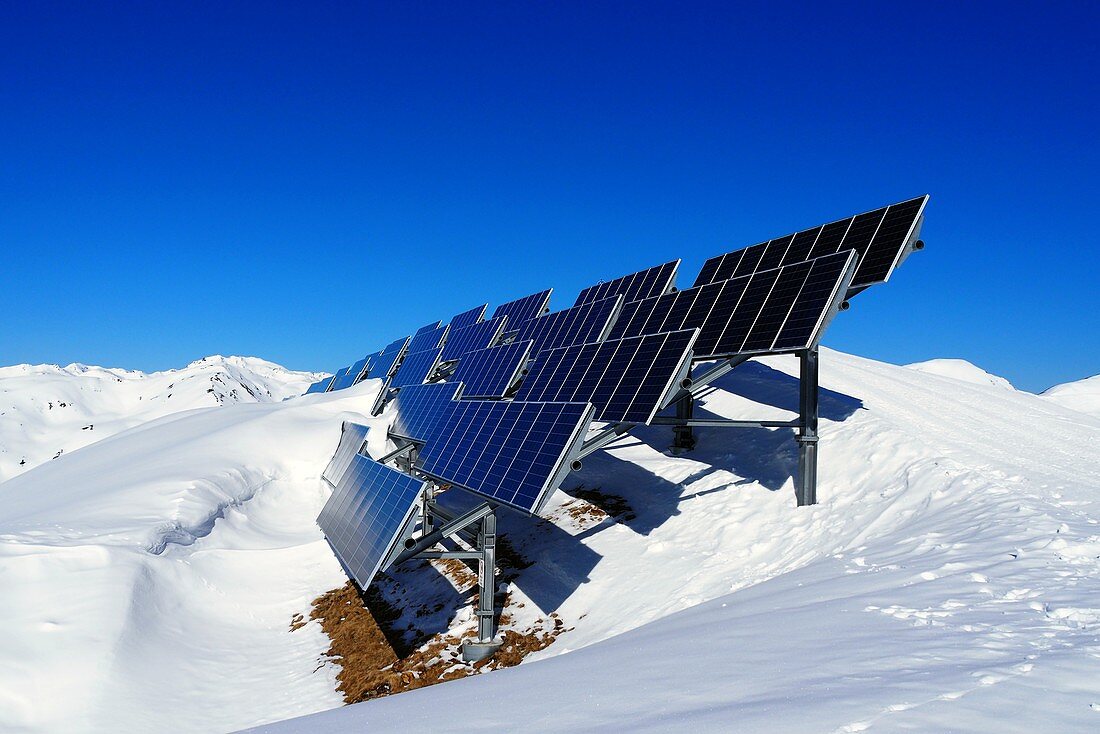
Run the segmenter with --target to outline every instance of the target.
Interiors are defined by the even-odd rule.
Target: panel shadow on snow
[[[770,406],[795,413],[799,413],[799,378],[755,361],[748,361],[712,383],[710,387],[719,389],[763,405]],[[844,421],[858,410],[865,408],[863,402],[858,398],[819,386],[819,416],[823,419],[833,421]]]

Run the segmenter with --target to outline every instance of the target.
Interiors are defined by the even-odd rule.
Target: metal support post
[[[819,409],[819,399],[818,378],[819,370],[817,345],[800,353],[800,389],[799,426],[797,440],[799,444],[799,461],[797,483],[797,502],[799,506],[816,504],[818,425]]]
[[[479,575],[478,606],[476,613],[478,622],[478,636],[476,641],[467,641],[462,646],[462,658],[469,663],[485,659],[495,653],[503,643],[496,639],[495,583],[496,559],[496,517],[494,512],[482,517],[478,541],[478,548],[480,552]]]
[[[694,399],[690,394],[676,402],[676,418],[678,422],[673,429],[674,436],[673,449],[690,450],[696,447],[696,439],[692,426],[689,422],[693,417]]]

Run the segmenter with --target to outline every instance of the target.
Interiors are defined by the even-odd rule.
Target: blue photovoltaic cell
[[[364,370],[369,358],[363,358],[352,365],[345,371],[337,376],[334,380],[331,389],[332,391],[344,389],[354,385]]]
[[[394,402],[396,415],[393,425],[389,428],[389,435],[422,442],[441,425],[455,404],[455,398],[459,387],[459,383],[437,383],[422,385],[411,385],[402,388]]]
[[[506,321],[506,317],[495,317],[487,321],[483,321],[457,330],[453,330],[449,333],[441,355],[441,361],[448,362],[459,358],[467,352],[492,346],[499,338]]]
[[[322,477],[332,485],[336,485],[346,469],[353,455],[358,454],[365,443],[368,427],[345,420],[342,425],[341,435],[336,452],[322,473]]]
[[[413,336],[408,346],[408,353],[420,352],[441,347],[448,334],[449,326],[441,326],[436,328],[427,330],[422,330]]]
[[[523,322],[541,315],[547,310],[552,290],[547,290],[520,299],[499,305],[494,311],[493,316],[507,316],[509,329]]]
[[[367,588],[404,538],[409,535],[416,518],[424,482],[355,453],[318,518],[317,522],[343,566],[363,590]]]
[[[427,438],[419,454],[419,468],[442,481],[459,485],[497,501],[534,514],[540,510],[546,497],[568,471],[567,460],[583,440],[592,416],[592,407],[585,403],[531,403],[471,400],[457,402],[439,427]]]
[[[621,295],[610,298],[584,304],[548,314],[527,321],[519,325],[516,341],[529,340],[533,342],[531,352],[536,355],[542,350],[582,343],[601,341],[605,336],[609,326],[618,314],[622,299]]]
[[[600,300],[622,294],[625,304],[648,297],[661,295],[670,291],[674,283],[679,259],[610,281],[597,284],[581,291],[575,303],[577,305]]]
[[[435,330],[443,326],[443,322],[440,320],[436,321],[419,328],[413,335],[416,336]]]
[[[531,341],[521,341],[505,345],[469,352],[460,359],[455,371],[450,380],[456,383],[461,382],[463,386],[461,397],[465,399],[478,398],[503,398],[519,378],[528,358],[531,345]]]
[[[691,348],[698,332],[693,329],[567,347],[541,352],[536,359],[516,396],[517,401],[591,402],[595,409],[594,420],[618,422],[648,423],[680,387],[675,380],[686,373],[691,360]]]
[[[870,285],[886,281],[909,243],[916,239],[928,196],[921,197],[768,241],[706,260],[695,282],[695,286],[748,275],[851,249],[856,251],[858,266],[850,286],[853,291],[863,290]]]
[[[334,378],[335,377],[330,375],[310,385],[304,394],[326,393]]]
[[[727,280],[723,280],[625,305],[611,330],[610,339],[699,327],[700,334],[694,346],[694,359],[807,348],[820,334],[825,318],[838,300],[843,298],[842,286],[850,277],[855,265],[855,252],[847,251]]]
[[[368,377],[384,379],[393,374],[402,357],[406,354],[410,337],[404,337],[393,342],[385,348],[377,358],[371,360],[368,369]]]
[[[457,330],[478,323],[482,321],[488,304],[485,304],[456,315],[451,320],[449,326],[452,334]]]
[[[389,384],[390,387],[402,387],[408,385],[420,385],[428,379],[439,362],[441,349],[436,348],[408,354]]]

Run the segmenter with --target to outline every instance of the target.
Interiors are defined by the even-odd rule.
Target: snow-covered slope
[[[487,725],[508,729],[671,729],[768,731],[951,730],[1086,730],[1100,721],[1100,420],[1003,385],[980,384],[823,351],[820,505],[796,509],[791,486],[797,451],[788,431],[699,429],[700,447],[679,457],[668,453],[669,429],[647,428],[592,456],[555,497],[549,523],[505,514],[501,534],[532,564],[518,573],[509,588],[516,615],[557,612],[567,631],[522,666],[265,727],[264,731],[458,730]],[[345,418],[372,424],[370,450],[379,456],[388,415],[366,418],[376,381],[340,393],[190,412],[162,418],[69,454],[0,485],[0,684],[0,729],[18,731],[224,731],[339,705],[332,666],[318,659],[328,644],[315,622],[290,633],[289,617],[345,578],[312,521],[327,494],[319,478]],[[699,416],[790,418],[797,406],[796,363],[783,357],[741,365],[702,400]],[[466,612],[449,623],[459,629],[472,624]]]
[[[1050,388],[1043,392],[1041,396],[1066,407],[1100,417],[1100,374],[1077,381],[1061,384]]]
[[[1014,389],[1010,382],[1005,378],[989,373],[973,364],[967,361],[959,359],[936,359],[907,365],[908,368],[922,372],[980,385],[991,385],[1008,389]]]
[[[210,356],[180,369],[151,373],[73,364],[63,368],[55,365],[22,365],[0,368],[0,482],[51,459],[144,422],[179,411],[224,404],[277,401],[300,393],[320,375],[292,371],[259,358]]]

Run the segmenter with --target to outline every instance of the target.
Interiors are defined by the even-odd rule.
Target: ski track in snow
[[[668,428],[643,428],[589,459],[550,503],[551,524],[503,514],[500,531],[533,564],[512,583],[513,598],[562,617],[570,629],[521,667],[262,727],[266,732],[468,728],[482,724],[545,730],[680,729],[763,731],[1084,731],[1100,724],[1100,419],[1010,387],[886,365],[824,349],[819,506],[795,508],[791,476],[798,456],[789,431],[700,429],[697,450],[672,456]],[[289,634],[289,617],[345,578],[312,521],[327,495],[318,475],[332,453],[343,417],[382,427],[388,415],[363,421],[375,387],[366,383],[347,392],[264,406],[242,405],[172,416],[116,436],[0,484],[0,590],[14,601],[5,614],[10,637],[0,645],[0,728],[14,731],[227,730],[335,707],[334,669],[318,659],[328,643],[315,623]],[[698,411],[735,418],[791,418],[798,402],[794,360],[767,357],[737,368],[702,399]],[[579,487],[622,498],[632,516],[592,522],[570,517]],[[374,456],[386,450],[377,430],[369,435]]]

